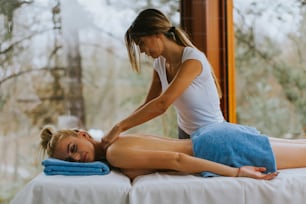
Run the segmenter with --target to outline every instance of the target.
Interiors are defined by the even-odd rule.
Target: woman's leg
[[[275,156],[277,167],[277,169],[298,168],[302,167],[306,167],[306,143],[301,143],[297,142],[297,143],[291,141],[285,142],[288,140],[280,140],[282,139],[276,140],[270,137],[270,142]]]

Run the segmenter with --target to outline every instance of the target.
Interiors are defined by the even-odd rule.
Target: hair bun
[[[52,126],[45,126],[42,130],[40,134],[41,141],[40,144],[43,150],[46,150],[55,130]]]

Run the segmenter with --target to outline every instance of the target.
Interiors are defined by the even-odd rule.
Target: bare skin
[[[244,166],[239,169],[214,162],[199,158],[193,156],[191,139],[183,140],[145,135],[127,135],[118,137],[105,151],[102,147],[101,142],[94,141],[86,132],[80,132],[79,137],[68,137],[59,142],[56,148],[56,152],[55,157],[64,160],[84,161],[88,162],[105,158],[109,161],[112,166],[119,168],[130,178],[133,179],[138,176],[158,171],[172,171],[190,174],[199,173],[205,171],[209,171],[220,175],[233,177],[238,176],[270,180],[279,174],[276,172],[269,174],[264,174],[265,167]],[[286,144],[279,142],[276,143],[272,142],[272,147],[277,161],[278,169],[304,167],[306,166],[306,160],[304,155],[306,154],[306,145],[295,144],[290,143]],[[70,146],[75,144],[78,148],[70,150]],[[88,146],[88,142],[92,144],[92,148]],[[290,151],[290,155],[285,153]],[[297,145],[301,148],[296,149]],[[93,147],[95,151],[91,152]],[[89,158],[95,158],[90,160]]]

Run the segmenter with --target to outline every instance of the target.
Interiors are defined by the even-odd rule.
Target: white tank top
[[[220,102],[216,86],[213,77],[211,73],[211,67],[205,55],[200,51],[195,48],[189,47],[185,47],[183,53],[182,59],[182,63],[188,59],[192,59],[199,60],[202,65],[202,71],[194,80],[189,87],[185,90],[181,96],[177,98],[173,105],[174,105],[177,114],[177,118],[178,126],[189,135],[194,131],[201,127],[214,123],[224,122],[224,118],[220,108]],[[159,75],[162,86],[162,90],[163,92],[168,88],[169,84],[167,80],[166,69],[166,59],[162,56],[154,60],[153,66]]]

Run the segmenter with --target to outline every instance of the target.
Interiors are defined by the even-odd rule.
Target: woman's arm
[[[277,173],[267,174],[260,173],[266,170],[265,168],[259,167],[247,166],[239,168],[235,168],[204,159],[194,157],[183,153],[164,151],[156,151],[139,149],[129,148],[116,148],[112,149],[111,146],[107,153],[107,158],[110,163],[114,166],[125,169],[129,169],[136,170],[134,169],[150,170],[173,170],[177,171],[191,174],[198,173],[205,171],[213,172],[214,173],[225,176],[234,177],[238,176],[249,177],[259,179],[271,179],[278,175]]]
[[[129,148],[121,148],[123,149],[118,148],[114,151],[112,151],[112,147],[111,145],[107,152],[107,160],[114,166],[119,168],[128,169],[138,169],[161,170],[173,170],[181,172],[190,173],[197,173],[205,171],[209,171],[218,174],[226,176],[236,176],[238,169],[195,157],[185,154],[176,152],[164,151],[158,151],[148,150]]]
[[[157,72],[154,70],[153,69],[153,74],[151,84],[147,95],[144,103],[137,108],[134,112],[135,112],[140,109],[144,106],[150,101],[155,98],[159,96],[162,90],[161,83],[160,79]],[[105,149],[111,144],[114,142],[121,132],[123,132],[118,125],[114,125],[111,130],[103,137],[101,141],[103,149]]]
[[[147,103],[140,109],[135,112],[128,117],[117,124],[117,125],[121,131],[124,131],[148,121],[160,115],[165,112],[168,108],[188,87],[192,82],[200,73],[202,69],[200,61],[194,60],[187,60],[180,66],[182,66],[167,89],[159,96],[153,99]]]
[[[104,137],[102,142],[109,145],[117,138],[120,133],[124,131],[148,121],[164,113],[168,108],[188,87],[196,77],[200,74],[202,70],[202,66],[200,61],[190,59],[185,61],[181,66],[178,72],[169,86],[166,91],[159,96],[151,100],[145,104],[140,108],[129,116],[115,125],[109,133]]]
[[[160,79],[158,74],[154,69],[153,74],[151,84],[144,104],[148,103],[148,102],[157,97],[161,94],[162,90],[162,87]]]

